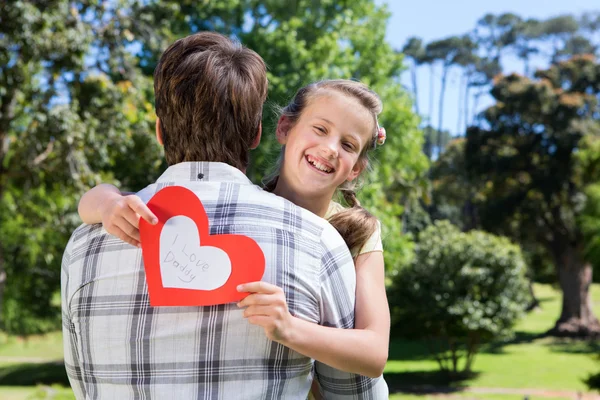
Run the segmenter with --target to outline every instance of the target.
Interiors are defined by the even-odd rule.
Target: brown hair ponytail
[[[377,218],[364,208],[360,204],[353,190],[350,189],[346,190],[342,190],[343,197],[349,208],[333,215],[327,220],[340,234],[353,254],[353,257],[357,255],[371,236],[375,233],[378,228],[378,223]]]

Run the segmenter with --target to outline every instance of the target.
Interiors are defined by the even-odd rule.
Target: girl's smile
[[[305,157],[306,161],[318,171],[327,175],[333,173],[336,169],[330,164],[322,159],[308,155],[306,156]]]

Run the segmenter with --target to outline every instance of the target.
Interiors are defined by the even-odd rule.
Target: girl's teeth
[[[330,173],[328,172],[332,171],[324,165],[318,162],[319,161],[310,160],[309,158],[309,162],[318,169],[324,172]]]

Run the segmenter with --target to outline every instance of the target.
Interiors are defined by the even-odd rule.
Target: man
[[[266,262],[263,280],[284,288],[291,313],[305,319],[329,326],[351,328],[353,324],[355,277],[353,261],[341,237],[327,222],[281,198],[263,191],[251,183],[245,175],[249,150],[260,144],[261,116],[267,90],[265,64],[257,54],[218,34],[204,32],[178,40],[164,52],[155,71],[155,90],[157,119],[157,138],[164,148],[169,167],[157,181],[137,194],[146,202],[164,186],[177,185],[193,190],[202,201],[209,219],[211,234],[238,234],[253,238],[264,253]],[[131,398],[182,399],[306,399],[311,383],[312,360],[266,338],[261,327],[249,324],[236,304],[201,307],[150,307],[141,250],[110,235],[99,225],[83,225],[74,232],[64,254],[62,272],[62,299],[65,363],[71,384],[78,399],[127,399]],[[383,379],[370,379],[340,372],[317,362],[314,366],[325,398],[382,398],[388,395]]]

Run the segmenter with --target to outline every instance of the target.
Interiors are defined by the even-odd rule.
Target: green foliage
[[[385,40],[386,24],[389,14],[384,7],[375,6],[373,0],[343,1],[326,0],[317,2],[310,0],[299,0],[291,3],[278,0],[267,1],[237,0],[225,2],[205,2],[199,7],[194,2],[166,1],[133,4],[131,11],[138,23],[126,26],[132,36],[140,41],[141,49],[137,54],[141,69],[146,75],[150,75],[162,50],[175,39],[200,30],[215,30],[239,38],[243,44],[259,53],[268,65],[269,95],[263,119],[263,135],[261,145],[251,155],[251,162],[247,172],[254,182],[259,183],[275,161],[280,150],[274,134],[278,117],[273,110],[291,100],[297,89],[316,80],[337,78],[358,79],[369,85],[383,98],[384,110],[379,122],[388,130],[388,143],[376,152],[372,173],[365,179],[368,183],[359,197],[365,206],[376,214],[382,221],[385,239],[387,270],[392,273],[405,263],[410,253],[410,238],[400,236],[400,216],[402,209],[397,203],[423,185],[423,175],[427,167],[427,160],[421,153],[421,133],[417,128],[418,120],[411,111],[411,102],[397,79],[402,69],[403,57],[392,50]]]
[[[475,227],[474,217],[468,211],[477,195],[478,185],[471,182],[465,166],[465,139],[456,139],[449,143],[445,150],[431,167],[430,177],[432,182],[432,198],[431,215],[434,220],[448,220],[461,229],[466,230]]]
[[[389,294],[395,332],[404,336],[426,338],[442,346],[442,350],[435,353],[440,369],[459,372],[458,360],[464,352],[465,358],[464,371],[469,371],[480,343],[502,336],[510,335],[512,327],[523,311],[528,299],[527,285],[525,277],[525,265],[520,248],[505,238],[478,231],[464,233],[446,221],[438,221],[419,234],[414,262],[407,268],[401,271],[395,280]],[[451,354],[446,358],[445,350]]]
[[[570,243],[582,243],[581,232],[577,223],[577,215],[582,210],[583,190],[587,185],[600,179],[600,160],[594,150],[578,157],[579,147],[585,143],[582,138],[597,137],[600,129],[594,116],[598,109],[596,96],[600,79],[600,68],[593,57],[584,56],[560,63],[545,71],[538,71],[539,82],[515,75],[499,78],[491,92],[498,102],[484,112],[489,129],[474,127],[467,132],[466,165],[471,177],[485,183],[478,198],[478,205],[483,226],[487,229],[508,234],[523,242],[533,241],[545,247],[554,258],[560,258],[559,253]]]
[[[59,307],[51,301],[59,287],[61,256],[71,232],[79,222],[75,212],[78,199],[84,190],[102,180],[116,182],[115,178],[121,179],[124,186],[137,185],[155,175],[161,157],[152,135],[154,116],[148,96],[151,92],[151,81],[137,72],[125,50],[127,33],[117,21],[124,16],[104,4],[93,2],[72,2],[55,0],[47,2],[15,1],[0,8],[0,143],[0,276],[6,272],[6,286],[0,285],[0,301],[4,295],[1,326],[9,332],[25,335],[57,328],[59,319]]]
[[[596,273],[600,273],[600,183],[596,183],[588,186],[585,191],[586,201],[584,208],[579,218],[584,239],[585,247],[585,258],[593,264]]]
[[[103,1],[77,1],[55,0],[43,3],[23,0],[0,6],[0,194],[0,301],[3,293],[2,272],[6,270],[6,301],[1,305],[4,327],[13,333],[30,334],[50,329],[58,319],[58,309],[51,299],[59,287],[60,256],[72,230],[79,222],[74,210],[83,191],[100,182],[114,182],[124,190],[138,190],[156,178],[164,164],[161,151],[154,138],[152,72],[162,51],[177,38],[202,30],[214,30],[239,38],[244,44],[260,53],[269,66],[269,105],[265,111],[263,143],[255,153],[248,174],[258,183],[280,149],[273,134],[277,117],[268,108],[286,103],[300,86],[324,78],[356,78],[368,84],[382,96],[385,110],[380,121],[388,130],[388,143],[378,150],[368,184],[358,196],[382,220],[388,272],[392,273],[408,262],[412,252],[410,237],[401,237],[400,200],[419,189],[428,162],[420,152],[422,138],[409,99],[398,82],[403,57],[393,51],[385,40],[387,11],[370,0],[348,1],[323,1],[301,0],[296,2],[243,0],[201,2],[185,1],[140,2],[131,0]]]

